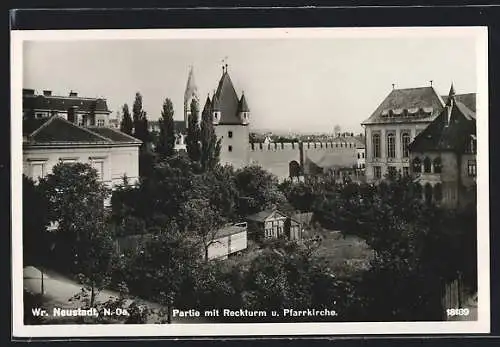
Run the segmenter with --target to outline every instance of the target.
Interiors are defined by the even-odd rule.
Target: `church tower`
[[[249,135],[250,111],[244,94],[239,98],[237,94],[228,72],[228,64],[222,67],[222,75],[216,91],[211,100],[212,115],[214,127],[217,138],[221,139],[221,143],[220,162],[222,165],[229,164],[237,169],[245,166],[249,164]]]
[[[190,106],[193,99],[199,102],[198,94],[198,90],[196,84],[194,76],[193,68],[191,65],[190,69],[184,96],[184,118],[186,130],[188,127],[188,122],[191,111]]]

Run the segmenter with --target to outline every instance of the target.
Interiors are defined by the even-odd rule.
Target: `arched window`
[[[359,159],[361,159],[360,153],[357,153],[358,160]]]
[[[432,201],[432,196],[433,190],[432,186],[428,183],[427,183],[424,188],[425,200],[427,203],[431,203]]]
[[[389,133],[387,136],[387,154],[388,158],[395,158],[395,134],[393,133]]]
[[[381,155],[380,154],[381,145],[380,136],[379,134],[374,134],[372,137],[373,155],[374,158],[380,158]]]
[[[421,173],[421,160],[417,157],[413,159],[412,168],[414,173]]]
[[[406,132],[405,131],[402,135],[401,139],[402,141],[402,150],[403,158],[408,158],[409,156],[409,150],[410,138],[410,134]]]
[[[442,168],[441,165],[441,160],[438,156],[438,158],[435,158],[433,162],[434,168],[434,173],[441,173]]]
[[[431,171],[431,162],[430,158],[426,157],[425,156],[424,163],[424,172],[426,173],[430,173]]]
[[[434,187],[434,198],[436,202],[440,202],[442,198],[442,185],[438,183]]]

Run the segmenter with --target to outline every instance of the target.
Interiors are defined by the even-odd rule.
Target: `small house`
[[[208,259],[226,259],[230,255],[241,251],[247,248],[247,223],[235,223],[237,224],[228,225],[218,230],[208,248]]]

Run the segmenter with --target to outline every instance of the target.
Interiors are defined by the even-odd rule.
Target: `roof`
[[[247,220],[259,222],[263,222],[271,217],[275,214],[279,214],[281,218],[286,218],[287,216],[277,210],[264,210],[252,215],[245,217],[248,219]]]
[[[236,92],[227,70],[223,74],[219,82],[217,90],[214,96],[214,111],[217,107],[221,113],[221,117],[219,123],[221,125],[225,125],[234,124],[243,125],[241,118],[239,116],[239,100]]]
[[[228,225],[218,230],[215,236],[215,238],[219,238],[247,231],[247,227],[246,223],[238,223],[236,224]]]
[[[459,94],[455,95],[455,100],[463,104],[469,109],[474,112],[476,112],[476,93],[468,93],[466,94]],[[448,100],[448,96],[446,95],[447,96],[442,96],[442,98],[445,103],[446,104]]]
[[[197,97],[197,88],[195,80],[194,75],[193,67],[190,67],[187,84],[186,83],[186,88],[184,98],[185,101],[189,100],[192,96]]]
[[[249,112],[250,110],[249,108],[244,94],[242,92],[241,100],[240,98],[239,105],[239,112]]]
[[[305,151],[305,158],[306,167],[315,166],[323,169],[344,168],[351,168],[357,164],[357,151],[353,150],[345,149],[347,150],[341,150],[329,152],[317,151]]]
[[[93,112],[91,111],[108,113],[112,112],[108,108],[106,99],[100,98],[90,98],[63,96],[26,95],[23,95],[23,110],[38,109],[52,111],[67,112],[69,108],[74,107],[79,111],[86,112]]]
[[[362,123],[363,125],[387,123],[406,123],[414,121],[432,121],[441,111],[445,104],[442,99],[433,87],[422,87],[418,88],[398,89],[392,90],[389,94],[376,109],[369,118]]]
[[[115,129],[107,127],[90,127],[88,129],[97,134],[107,138],[114,142],[121,143],[141,143],[141,141],[136,138],[132,136]]]
[[[179,133],[183,133],[186,129],[186,125],[184,120],[174,120],[174,128],[175,132]]]
[[[291,219],[295,220],[296,222],[308,224],[311,222],[313,216],[313,212],[305,212],[301,213],[296,213],[291,216]]]
[[[461,102],[455,102],[451,107],[450,123],[448,125],[448,107],[443,110],[438,117],[419,134],[410,145],[411,152],[421,152],[439,150],[454,150],[463,151],[471,135],[476,135],[476,125],[474,112],[469,109]]]
[[[208,95],[202,112],[202,114],[208,113],[207,112],[211,114],[212,110],[212,104],[209,96]]]
[[[23,121],[23,134],[27,136],[28,142],[33,145],[40,144],[44,145],[49,144],[103,144],[107,145],[114,144],[141,144],[142,142],[132,137],[110,128],[88,128],[82,127],[70,122],[63,118],[58,116],[53,116],[37,124],[32,120],[27,120]]]

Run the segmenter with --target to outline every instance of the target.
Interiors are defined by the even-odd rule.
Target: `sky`
[[[207,95],[215,90],[222,73],[222,60],[227,56],[228,71],[239,97],[243,90],[251,112],[251,126],[254,130],[261,129],[284,132],[333,132],[334,125],[339,125],[343,131],[362,132],[361,125],[390,92],[394,83],[396,88],[409,88],[433,85],[441,95],[447,95],[452,81],[458,94],[476,92],[477,84],[475,40],[471,37],[456,38],[326,38],[247,39],[163,39],[43,41],[25,41],[23,48],[23,88],[35,89],[40,93],[44,90],[52,90],[54,95],[68,95],[71,89],[82,96],[106,98],[113,115],[126,103],[132,106],[136,91],[143,95],[143,107],[151,121],[159,118],[164,98],[169,97],[174,105],[175,119],[183,120],[183,97],[190,66],[194,66],[194,74],[203,108]]]

